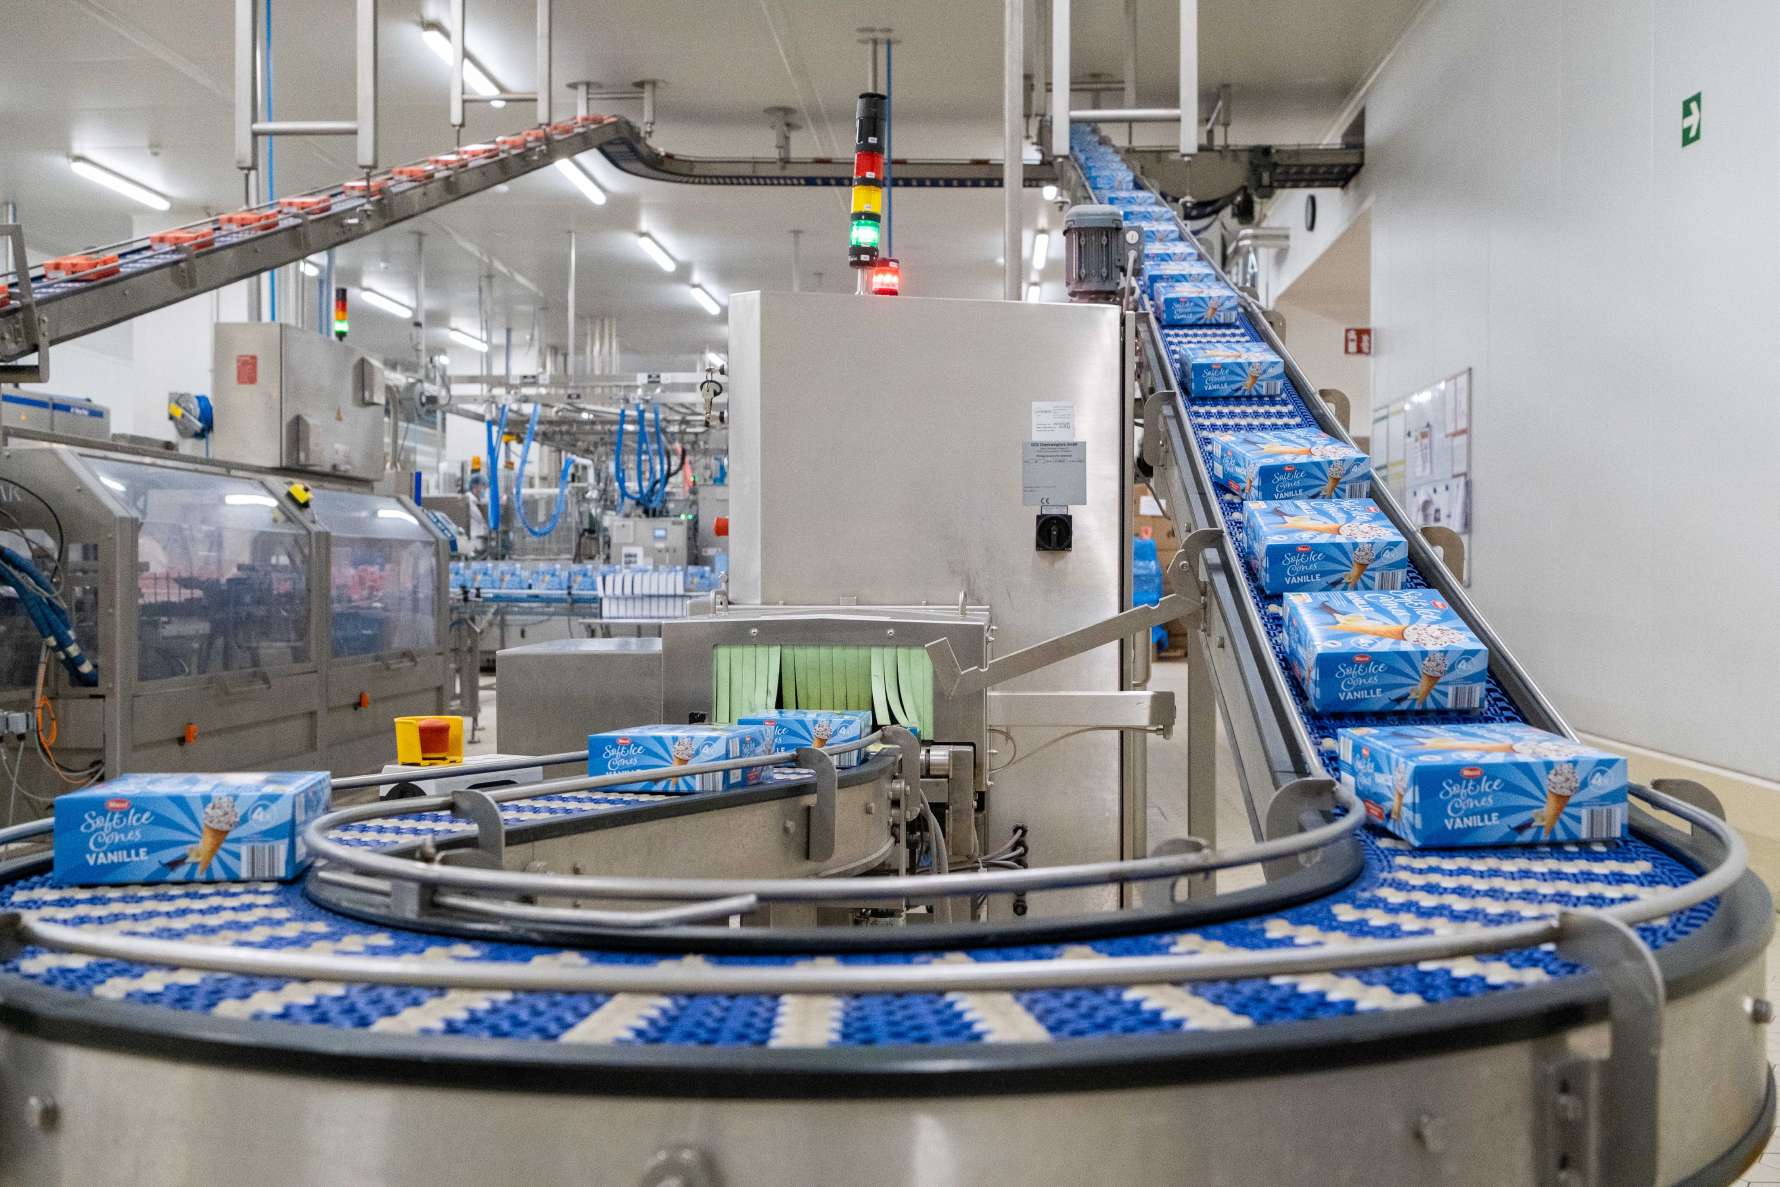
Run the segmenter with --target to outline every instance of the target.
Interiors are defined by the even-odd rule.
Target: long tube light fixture
[[[171,201],[159,193],[114,171],[99,165],[82,156],[70,156],[69,163],[71,170],[85,179],[128,197],[141,204],[158,211],[168,211],[171,206]]]
[[[638,237],[639,247],[665,272],[674,272],[678,264],[655,239],[646,233],[639,233]]]
[[[463,76],[465,84],[477,95],[486,97],[501,94],[502,89],[466,49],[463,64]],[[422,36],[428,47],[448,66],[452,63],[452,42],[449,33],[439,25],[428,22],[422,24]],[[505,100],[495,99],[490,102],[490,107],[501,108],[507,104]]]
[[[489,344],[483,340],[463,330],[453,327],[448,330],[448,336],[453,342],[479,353],[487,353],[489,349]]]
[[[413,314],[412,307],[373,289],[361,288],[361,296],[365,303],[382,311],[404,319],[411,319]]]
[[[593,204],[603,206],[607,201],[606,193],[577,162],[569,158],[562,158],[555,162],[556,169],[569,179],[576,189]]]
[[[714,316],[720,315],[722,311],[722,306],[714,296],[699,284],[693,284],[689,286],[694,298],[705,311]]]
[[[1032,250],[1032,265],[1035,272],[1042,271],[1047,262],[1050,246],[1050,236],[1047,230],[1040,229],[1035,232]]]

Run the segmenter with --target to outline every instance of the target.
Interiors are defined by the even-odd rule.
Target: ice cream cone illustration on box
[[[1517,832],[1526,832],[1540,827],[1542,839],[1550,839],[1568,804],[1579,789],[1580,781],[1576,767],[1568,763],[1560,763],[1552,767],[1546,778],[1544,806],[1523,824],[1515,826]]]
[[[818,749],[826,747],[832,735],[833,723],[826,719],[819,719],[813,724],[812,733],[812,746]]]
[[[1346,463],[1342,460],[1337,459],[1330,462],[1328,476],[1323,487],[1319,490],[1319,497],[1327,498],[1334,495],[1346,471]]]
[[[1325,616],[1334,630],[1348,633],[1363,634],[1405,642],[1418,647],[1455,647],[1472,643],[1472,639],[1468,634],[1446,626],[1409,623],[1386,623],[1371,619],[1363,614],[1339,614],[1327,602],[1318,604],[1317,609]]]
[[[1424,707],[1439,681],[1448,672],[1449,662],[1447,655],[1443,652],[1434,652],[1424,657],[1421,663],[1418,683],[1404,699],[1405,703],[1417,707]]]
[[[1393,537],[1396,533],[1389,525],[1358,520],[1346,522],[1335,522],[1291,514],[1277,506],[1269,509],[1280,521],[1280,527],[1285,530],[1319,533],[1354,541],[1382,540]]]
[[[1263,374],[1262,364],[1252,363],[1248,366],[1246,377],[1240,390],[1245,394],[1251,394],[1262,378]]]
[[[675,741],[671,753],[673,766],[680,766],[689,765],[694,755],[694,740],[690,737],[681,737]]]
[[[1393,825],[1401,822],[1403,806],[1408,787],[1408,780],[1409,772],[1407,766],[1397,768],[1393,779],[1392,794],[1392,801],[1388,819]]]
[[[1371,543],[1360,543],[1354,550],[1351,566],[1342,583],[1344,588],[1351,589],[1356,588],[1375,559],[1375,549]]]
[[[188,860],[197,864],[199,876],[203,876],[208,870],[226,838],[239,822],[239,814],[234,796],[218,795],[206,805],[201,818],[202,831],[199,842],[189,851]]]

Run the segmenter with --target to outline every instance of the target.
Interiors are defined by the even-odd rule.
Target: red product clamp
[[[410,182],[423,182],[432,178],[435,172],[434,166],[425,164],[416,164],[397,167],[391,170],[393,176],[397,179]]]
[[[385,177],[375,177],[368,179],[347,180],[342,187],[346,197],[380,197],[388,190],[389,180]]]
[[[161,249],[188,248],[195,251],[208,248],[214,245],[216,231],[214,226],[206,226],[201,228],[192,228],[169,230],[155,233],[148,236],[151,246]]]
[[[90,282],[115,276],[120,272],[119,257],[115,254],[102,256],[71,255],[48,260],[42,265],[46,276]]]
[[[217,221],[224,227],[245,231],[254,231],[270,229],[276,225],[280,217],[276,210],[254,210],[250,209],[222,214]]]
[[[515,152],[524,150],[527,145],[527,140],[523,135],[513,134],[497,136],[495,143],[498,148],[504,151]]]
[[[481,160],[498,156],[501,150],[493,144],[476,144],[464,146],[460,149],[460,155],[467,160]]]
[[[279,198],[277,203],[280,210],[286,213],[297,215],[312,216],[324,214],[331,210],[332,198],[326,195]]]
[[[428,158],[428,163],[437,169],[448,170],[461,168],[468,163],[463,156],[455,153],[447,153],[432,156]]]

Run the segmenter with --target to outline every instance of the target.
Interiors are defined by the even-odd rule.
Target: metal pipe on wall
[[[1052,128],[1051,133],[1051,151],[1053,156],[1061,158],[1069,155],[1070,111],[1071,46],[1070,42],[1071,0],[1051,0],[1052,10],[1051,101]]]
[[[552,35],[551,26],[552,0],[537,0],[537,47],[536,122],[541,126],[552,122],[551,82]],[[572,334],[572,317],[571,313],[571,338]]]
[[[357,163],[360,168],[370,170],[376,168],[378,151],[377,140],[377,0],[357,0],[357,84],[356,95],[357,117]]]
[[[569,239],[566,325],[567,355],[567,372],[572,376],[575,372],[575,361],[577,258],[577,241],[575,232],[571,230],[568,234]]]
[[[1197,150],[1198,121],[1198,0],[1180,0],[1180,34],[1179,107],[1180,129],[1179,150],[1183,157],[1191,157]]]
[[[452,57],[449,86],[449,109],[450,123],[461,130],[465,123],[463,69],[465,57],[465,0],[451,0],[451,12],[450,27]]]
[[[800,242],[802,233],[801,229],[793,229],[789,232],[792,241],[791,252],[791,292],[801,292]]]
[[[1137,0],[1124,0],[1124,61],[1123,94],[1124,105],[1128,108],[1137,107]]]
[[[1023,30],[1024,0],[1004,0],[1003,48],[1004,52],[1003,102],[1004,144],[1003,192],[1004,196],[1004,300],[1019,300],[1021,293],[1022,256],[1023,156]]]

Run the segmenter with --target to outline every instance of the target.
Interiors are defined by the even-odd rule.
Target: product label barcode
[[[1449,708],[1460,710],[1474,710],[1480,708],[1483,702],[1484,686],[1479,684],[1457,685],[1449,689]]]
[[[1405,574],[1405,570],[1386,570],[1377,573],[1375,588],[1379,590],[1396,590],[1402,587]]]
[[[1623,835],[1627,824],[1627,805],[1622,804],[1583,809],[1579,835],[1579,840],[1592,840],[1615,839]]]
[[[277,879],[284,874],[284,847],[282,843],[245,844],[241,848],[241,875],[248,880]]]

